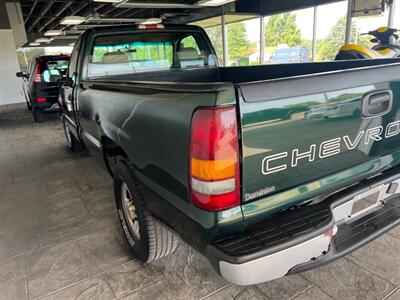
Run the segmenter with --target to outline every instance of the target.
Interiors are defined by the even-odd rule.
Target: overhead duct
[[[202,7],[196,4],[191,4],[173,3],[169,3],[153,2],[149,3],[141,2],[132,2],[125,1],[118,3],[114,3],[113,6],[121,8],[151,8],[172,9],[197,9],[202,8]]]
[[[130,18],[112,18],[94,17],[90,17],[86,19],[84,23],[96,22],[97,23],[139,23],[144,22],[148,19]]]
[[[132,1],[124,0],[121,2],[112,4],[116,7],[125,8],[149,8],[172,9],[198,9],[206,7],[214,7],[224,5],[231,2],[233,2],[236,0],[201,0],[197,2],[199,3],[193,4],[174,3],[158,2],[138,2]]]

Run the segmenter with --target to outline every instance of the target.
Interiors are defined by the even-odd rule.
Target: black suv
[[[59,92],[58,81],[65,77],[69,62],[70,57],[67,55],[49,55],[47,56],[39,56],[31,59],[28,64],[26,72],[20,72],[16,73],[17,77],[23,78],[23,89],[28,108],[33,114],[35,122],[39,122],[40,114],[44,112],[53,112],[60,111],[58,100]]]

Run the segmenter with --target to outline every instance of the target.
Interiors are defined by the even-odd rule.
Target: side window
[[[213,61],[213,58],[209,59],[209,53],[206,53],[206,51],[201,51],[198,43],[192,34],[184,38],[179,42],[177,54],[177,58],[181,68],[193,68],[202,67],[213,64],[215,63],[210,64],[209,61]]]
[[[74,73],[76,73],[77,69],[77,65],[78,61],[79,51],[81,42],[79,39],[75,44],[75,45],[71,54],[71,56],[68,69],[68,77],[72,79],[75,83]]]
[[[180,51],[181,50],[184,48],[188,48],[195,49],[199,54],[200,50],[199,47],[194,37],[191,35],[192,36],[185,37],[185,38],[181,40],[179,47]]]

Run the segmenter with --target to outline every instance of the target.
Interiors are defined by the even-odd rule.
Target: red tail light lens
[[[48,102],[47,101],[47,99],[45,98],[37,98],[37,102],[40,103]]]
[[[236,115],[236,110],[234,106],[222,108],[212,108],[200,109],[195,112],[192,121],[192,125],[190,149],[190,190],[191,200],[194,205],[202,209],[210,211],[218,211],[228,209],[240,205],[240,173],[239,162],[238,129]]]
[[[33,76],[33,82],[37,83],[41,83],[42,81],[42,77],[40,67],[40,62],[37,62],[35,70]]]

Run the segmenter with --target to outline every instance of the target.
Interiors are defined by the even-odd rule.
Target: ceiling
[[[75,40],[78,33],[72,31],[78,29],[71,25],[61,25],[60,21],[67,16],[79,16],[87,18],[83,27],[104,24],[104,18],[116,18],[125,20],[132,19],[162,18],[164,23],[186,24],[191,23],[206,27],[220,24],[220,17],[223,13],[227,14],[226,22],[231,22],[248,19],[261,15],[267,15],[289,10],[302,8],[330,2],[340,1],[338,0],[234,0],[223,6],[204,7],[198,5],[202,0],[119,0],[121,3],[109,3],[113,0],[101,0],[106,2],[98,2],[94,0],[19,0],[28,39],[25,46],[39,38],[43,37],[46,31],[53,30],[64,30],[63,35],[55,38],[48,46],[68,45]],[[115,21],[106,24],[122,24]],[[5,0],[17,2],[18,0]],[[91,16],[92,20],[88,21]]]
[[[103,18],[137,18],[141,19],[156,18],[162,17],[166,23],[188,23],[210,17],[221,15],[222,11],[222,7],[202,7],[196,8],[192,7],[184,8],[180,8],[178,4],[193,5],[199,0],[189,0],[185,1],[181,0],[133,1],[148,4],[149,7],[140,8],[134,7],[115,7],[112,3],[98,2],[91,0],[20,0],[21,9],[28,38],[28,44],[38,38],[43,37],[44,33],[49,30],[57,30],[64,29],[69,30],[74,29],[73,26],[60,25],[60,22],[64,17],[73,15],[87,17],[93,16]],[[173,5],[169,8],[165,8],[151,7],[155,2],[165,4],[177,4],[175,8]],[[98,22],[91,22],[92,25]],[[112,22],[114,24],[119,22]]]

